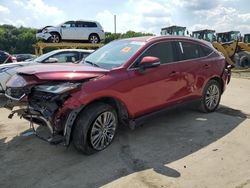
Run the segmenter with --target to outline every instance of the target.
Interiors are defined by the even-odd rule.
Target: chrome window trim
[[[128,71],[131,70],[138,70],[139,68],[140,67],[131,68],[142,54],[151,47],[156,44],[164,42],[178,42],[178,44],[181,42],[186,42],[188,41],[184,41],[180,39],[181,40],[173,40],[159,41],[155,43],[154,43],[149,46],[142,52],[141,53],[131,64],[127,69]],[[214,54],[214,49],[211,48],[211,47],[203,45],[204,44],[198,43],[195,41],[193,42],[201,46],[208,48],[212,50],[211,53],[206,56],[201,57],[197,58],[190,59],[184,60],[175,61],[168,63],[160,64],[160,66],[171,64],[180,63],[187,62],[185,61],[197,60],[201,59],[206,58],[212,54],[213,52]],[[176,50],[175,48],[174,50]]]

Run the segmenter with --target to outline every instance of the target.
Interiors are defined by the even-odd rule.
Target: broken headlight
[[[63,83],[47,85],[40,85],[35,87],[34,89],[37,91],[48,92],[48,93],[61,94],[71,90],[79,88],[81,85],[81,83],[74,83],[66,82],[68,83]]]

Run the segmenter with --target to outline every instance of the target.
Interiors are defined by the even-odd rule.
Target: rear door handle
[[[210,68],[212,66],[208,64],[205,64],[204,67],[206,69]]]
[[[176,71],[173,71],[168,75],[172,77],[172,76],[176,76],[177,74],[177,72]]]

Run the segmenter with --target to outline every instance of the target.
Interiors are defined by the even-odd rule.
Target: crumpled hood
[[[38,65],[30,66],[18,69],[17,72],[20,75],[32,75],[36,77],[41,80],[70,80],[68,81],[80,80],[97,77],[102,75],[110,71],[105,69],[90,66],[86,65],[72,64],[64,63],[66,64],[52,64]]]

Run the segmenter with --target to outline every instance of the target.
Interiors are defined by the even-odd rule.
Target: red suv
[[[221,96],[230,78],[230,67],[226,65],[224,57],[212,47],[210,43],[196,39],[186,37],[166,36],[158,37],[142,37],[119,40],[112,42],[97,50],[86,58],[83,65],[68,65],[70,64],[32,66],[19,69],[18,74],[12,77],[7,84],[6,96],[17,102],[8,104],[13,106],[17,104],[21,108],[14,111],[27,120],[42,125],[47,125],[52,135],[47,140],[52,143],[62,142],[67,146],[72,140],[76,148],[86,154],[91,154],[104,149],[113,141],[118,125],[122,123],[132,127],[163,110],[181,103],[195,101],[199,101],[200,109],[204,112],[212,112],[216,110],[219,104]]]

